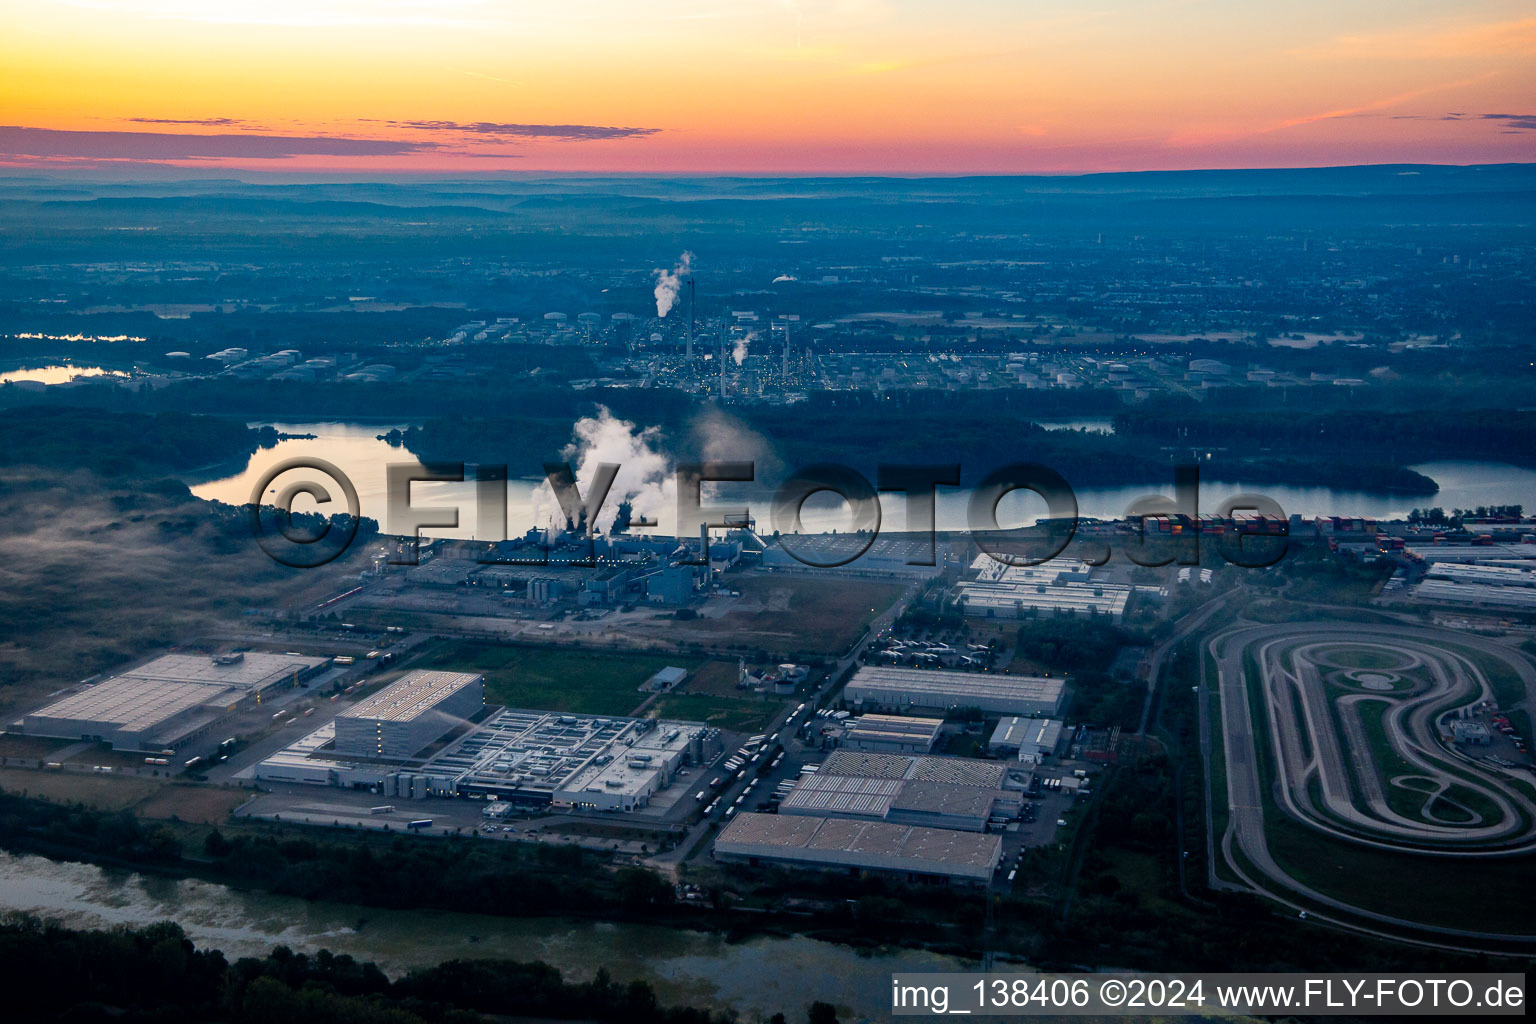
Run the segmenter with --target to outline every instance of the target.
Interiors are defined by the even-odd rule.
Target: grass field
[[[1364,647],[1352,647],[1331,649],[1327,655],[1327,661],[1345,668],[1361,670],[1389,670],[1402,664],[1404,659],[1400,655]]]
[[[659,670],[672,664],[694,671],[702,664],[697,660],[639,654],[613,653],[471,641],[448,644],[424,661],[419,667],[481,673],[485,676],[486,702],[507,706],[587,714],[628,715],[646,698],[637,688]]]
[[[736,698],[705,694],[674,693],[662,695],[650,708],[648,714],[660,718],[702,722],[721,729],[742,732],[753,732],[762,728],[782,706],[780,702],[748,698]]]
[[[1431,925],[1530,934],[1533,926],[1529,901],[1519,894],[1528,893],[1533,857],[1481,860],[1475,872],[1448,860],[1376,850],[1332,839],[1304,825],[1266,812],[1266,834],[1272,855],[1297,881],[1370,910],[1391,914]]]

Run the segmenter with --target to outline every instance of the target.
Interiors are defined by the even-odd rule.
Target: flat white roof
[[[848,736],[868,740],[886,740],[894,742],[924,740],[931,742],[942,728],[943,720],[935,718],[908,717],[878,714],[865,714],[844,723]]]
[[[848,684],[849,688],[869,687],[941,695],[969,695],[1028,700],[1055,701],[1061,697],[1065,683],[1062,678],[1006,675],[991,673],[972,673],[934,669],[922,669],[867,665],[860,668]]]
[[[217,663],[212,657],[202,654],[167,654],[136,668],[119,673],[118,677],[162,681],[214,684],[238,687],[244,689],[260,689],[327,663],[329,659],[322,657],[248,651],[240,654],[230,663]]]
[[[173,716],[202,705],[224,701],[233,702],[239,698],[233,687],[115,677],[63,698],[27,716],[31,718],[84,721],[125,732],[146,732]]]

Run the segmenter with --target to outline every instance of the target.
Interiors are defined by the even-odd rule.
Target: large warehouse
[[[256,696],[269,690],[294,687],[321,671],[331,660],[326,657],[268,652],[247,651],[225,654],[170,654],[155,659],[141,666],[118,674],[118,678],[228,686],[241,690],[245,695]]]
[[[1056,678],[879,666],[862,666],[846,686],[843,696],[846,704],[854,708],[947,712],[963,708],[975,708],[984,712],[1028,716],[1056,716],[1061,708],[1064,691],[1064,680]]]
[[[276,687],[295,685],[326,666],[328,658],[255,652],[220,655],[177,654],[164,656],[68,695],[22,718],[21,731],[29,735],[107,742],[115,749],[154,752],[177,750],[207,735],[247,702],[260,700],[262,694]]]
[[[871,714],[867,714],[849,720],[844,726],[845,730],[841,745],[847,749],[856,751],[907,754],[927,754],[932,750],[938,738],[943,723],[940,719]]]
[[[1128,585],[1091,581],[1092,567],[1075,559],[1055,559],[1033,566],[1015,566],[999,563],[985,555],[980,555],[972,567],[978,569],[977,578],[959,584],[957,598],[963,614],[976,617],[1017,618],[1063,614],[1104,615],[1116,622],[1121,621],[1134,588]]]
[[[342,755],[398,760],[410,757],[484,709],[483,677],[477,674],[424,670],[407,672],[400,680],[335,716],[335,752]]]
[[[824,776],[841,775],[869,778],[933,782],[996,789],[1006,787],[1011,765],[1003,762],[951,756],[914,756],[841,750],[833,753],[821,764],[817,773]]]
[[[722,859],[876,871],[988,883],[995,872],[1003,853],[1000,836],[830,817],[806,817],[744,813],[736,816],[715,841],[714,855]]]
[[[994,817],[1012,819],[1019,815],[1023,793],[956,783],[816,773],[800,779],[779,806],[780,815],[852,818],[982,833]]]

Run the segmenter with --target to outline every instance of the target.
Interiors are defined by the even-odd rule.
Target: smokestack
[[[686,358],[691,365],[693,357],[693,346],[695,323],[694,313],[695,309],[695,288],[693,275],[690,273],[688,280],[688,293],[689,301]]]
[[[701,579],[707,583],[710,570],[708,523],[700,523],[701,560],[702,564]]]
[[[719,351],[718,355],[719,363],[719,392],[722,402],[726,395],[727,382],[726,375],[726,351],[729,329],[724,319],[721,326]]]
[[[790,348],[791,342],[789,322],[785,321],[782,325],[784,337],[782,360],[782,374],[786,381],[789,375]]]

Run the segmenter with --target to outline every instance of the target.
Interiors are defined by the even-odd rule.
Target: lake
[[[114,371],[98,366],[49,365],[37,367],[24,367],[0,372],[0,385],[15,383],[25,383],[47,385],[64,383],[82,377],[90,377],[107,375],[118,376],[128,376],[120,371]]]
[[[1438,505],[1445,508],[1517,503],[1536,509],[1536,470],[1496,462],[1446,461],[1417,464],[1412,468],[1438,481],[1441,491],[1433,496],[1406,496],[1322,487],[1268,486],[1252,481],[1201,480],[1201,510],[1213,511],[1224,497],[1257,490],[1276,500],[1288,514],[1366,516],[1385,519],[1405,517],[1412,508]],[[270,423],[281,433],[316,437],[281,441],[273,448],[259,451],[243,464],[188,479],[194,495],[240,505],[251,499],[251,489],[269,468],[288,458],[304,456],[326,459],[348,475],[357,489],[363,515],[379,519],[386,532],[393,532],[385,514],[385,467],[391,463],[421,464],[413,453],[378,439],[393,427],[405,424],[312,423]],[[461,483],[420,483],[413,486],[411,499],[416,506],[457,506],[460,526],[423,530],[426,535],[467,539],[490,535],[481,532],[475,514],[475,486],[472,480]],[[546,526],[553,506],[538,479],[510,479],[508,486],[509,535],[518,536],[530,528]],[[1157,489],[1172,494],[1171,476],[1165,485],[1139,484],[1117,487],[1086,487],[1076,491],[1081,516],[1107,519],[1120,517],[1133,500]],[[824,493],[807,502],[801,521],[806,532],[847,531],[852,520],[840,498]],[[1045,514],[1044,502],[1030,492],[1009,494],[999,505],[999,524],[1006,528],[1026,525]],[[940,530],[965,530],[969,491],[945,488],[938,493],[936,519]],[[770,492],[733,486],[706,500],[749,505],[758,517],[760,531],[769,533]],[[882,495],[882,529],[895,532],[906,528],[901,495]],[[675,533],[675,508],[668,480],[660,490],[668,496],[651,510],[663,534]],[[515,464],[520,452],[509,453],[510,473],[539,472],[535,458],[527,455],[524,467]],[[1108,421],[1083,419],[1053,425],[1090,430]],[[291,480],[286,474],[269,489],[268,499]],[[294,511],[311,511],[317,507],[300,498]]]

